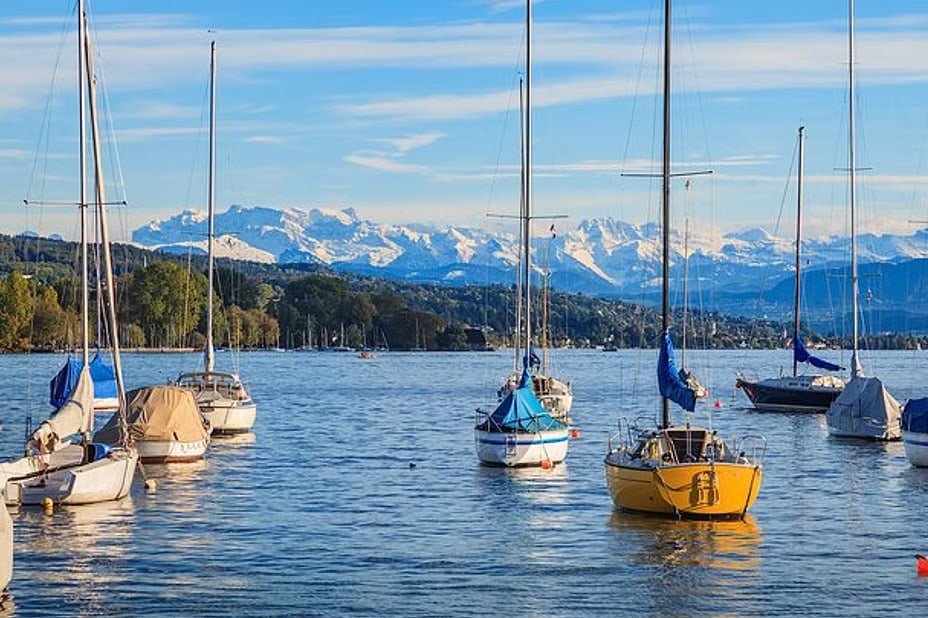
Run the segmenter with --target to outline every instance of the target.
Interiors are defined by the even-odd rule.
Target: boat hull
[[[832,403],[840,394],[842,389],[838,388],[816,387],[805,385],[801,382],[792,381],[766,380],[755,382],[739,379],[736,383],[736,387],[741,388],[756,409],[779,412],[808,413],[825,413]]]
[[[904,444],[905,453],[911,464],[917,467],[928,467],[928,433],[915,432],[903,430],[902,437]]]
[[[605,463],[605,474],[608,488],[615,507],[625,511],[682,516],[698,518],[713,518],[740,517],[749,510],[756,500],[762,481],[762,469],[760,465],[717,462],[713,464],[706,462],[672,464],[654,467],[623,464],[624,457],[614,457],[610,454]]]
[[[135,443],[142,463],[181,463],[197,461],[203,459],[209,443],[209,436],[193,442],[165,441],[142,441]]]
[[[217,399],[197,404],[202,415],[209,423],[214,435],[227,435],[251,432],[256,420],[256,405],[252,402],[243,402],[227,399]]]
[[[118,500],[129,494],[140,455],[135,449],[114,451],[108,456],[92,462],[58,467],[49,467],[49,472],[43,473],[40,466],[34,465],[41,460],[38,456],[30,456],[4,466],[3,474],[17,468],[21,470],[28,468],[34,470],[24,477],[7,477],[4,488],[6,503],[10,505],[41,505],[48,498],[57,504],[76,505],[97,503]]]
[[[566,459],[569,443],[569,428],[556,429],[537,432],[490,432],[475,428],[475,442],[478,458],[483,464],[510,467],[544,466],[546,461],[550,465],[559,464]]]

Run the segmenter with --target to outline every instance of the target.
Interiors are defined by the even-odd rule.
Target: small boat
[[[904,408],[901,417],[901,424],[902,438],[906,455],[913,466],[920,467],[928,467],[928,398],[909,399]]]
[[[851,378],[844,389],[827,410],[826,418],[829,434],[836,437],[870,439],[888,441],[901,439],[900,406],[878,377],[865,377],[859,356],[859,284],[855,211],[856,205],[855,117],[854,110],[855,93],[854,70],[855,63],[854,50],[854,20],[853,1],[849,8],[849,94],[848,98],[849,114],[848,118],[849,126],[849,200],[851,228],[851,293],[852,337]]]
[[[50,500],[57,504],[88,504],[121,499],[129,493],[138,462],[138,452],[122,439],[90,441],[94,426],[95,388],[89,352],[89,294],[87,222],[87,165],[85,149],[85,106],[89,109],[94,151],[97,219],[100,238],[101,270],[106,283],[105,321],[112,345],[116,398],[122,399],[122,377],[114,292],[114,279],[110,247],[96,102],[96,95],[90,36],[83,0],[78,1],[78,69],[79,137],[78,141],[81,269],[81,333],[82,355],[77,376],[66,395],[59,393],[63,400],[56,410],[33,431],[26,444],[26,454],[22,457],[0,463],[0,482],[6,504],[38,505]],[[119,404],[110,421],[117,423],[124,419],[124,408]],[[65,366],[70,379],[71,361]],[[76,441],[64,441],[73,436]]]
[[[127,402],[126,430],[121,421],[115,417],[96,433],[95,440],[106,442],[125,439],[138,450],[140,460],[144,463],[173,463],[197,461],[203,458],[210,441],[210,432],[199,411],[194,395],[189,389],[169,385],[138,388],[126,394]]]
[[[794,412],[825,413],[845,387],[845,379],[833,374],[799,374],[799,363],[806,363],[826,371],[842,371],[843,367],[810,354],[803,343],[800,333],[801,319],[801,222],[803,193],[804,145],[805,141],[804,128],[800,126],[798,140],[798,159],[794,289],[793,358],[792,375],[760,380],[751,380],[739,375],[736,381],[736,388],[741,389],[756,409],[777,412]]]
[[[175,384],[192,392],[203,416],[217,435],[232,434],[251,431],[256,421],[257,406],[248,393],[238,375],[234,373],[216,371],[213,335],[213,293],[207,295],[207,334],[204,352],[205,362],[205,371],[184,373],[179,376]],[[211,44],[210,83],[210,125],[208,215],[208,289],[213,290],[214,266],[214,214],[215,192],[215,120],[216,44],[214,40]],[[170,453],[166,457],[183,456]]]
[[[761,486],[766,442],[761,436],[745,436],[738,442],[725,443],[716,432],[687,423],[671,424],[670,401],[690,412],[695,410],[699,387],[698,382],[687,373],[677,368],[669,328],[670,179],[670,49],[671,19],[670,0],[664,0],[664,55],[663,120],[662,279],[662,330],[657,368],[658,388],[661,398],[661,418],[656,427],[626,426],[627,431],[610,438],[604,462],[605,478],[610,495],[616,510],[696,518],[739,518],[744,516],[754,503]]]

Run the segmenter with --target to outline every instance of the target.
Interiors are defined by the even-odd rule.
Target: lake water
[[[655,380],[656,350],[638,352],[558,351],[554,373],[571,378],[575,389],[573,416],[582,433],[571,445],[566,465],[550,470],[511,471],[481,467],[476,461],[472,429],[474,408],[491,403],[495,385],[511,366],[511,353],[379,353],[373,361],[335,353],[243,353],[239,367],[260,408],[254,435],[215,442],[201,464],[145,466],[145,474],[159,483],[156,493],[146,493],[138,476],[130,498],[118,503],[57,509],[51,516],[29,508],[15,513],[15,572],[5,610],[16,615],[203,615],[554,616],[637,615],[641,616],[906,615],[928,606],[928,578],[916,578],[914,554],[928,552],[928,471],[911,468],[900,444],[869,444],[829,439],[822,416],[767,414],[737,409],[746,401],[732,391],[736,370],[772,377],[789,361],[789,351],[724,351],[690,356],[689,364],[725,406],[711,416],[722,434],[763,433],[769,441],[762,490],[747,522],[688,523],[615,513],[605,487],[602,463],[608,435],[619,417],[654,416],[658,410]],[[2,411],[1,453],[11,458],[21,450],[25,413],[30,407],[37,423],[46,412],[47,383],[63,359],[53,356],[0,356]],[[898,399],[928,394],[924,353],[893,352],[865,356],[865,369],[881,376]],[[126,355],[125,370],[129,387],[162,382],[197,364],[196,355]],[[218,364],[228,366],[230,357],[220,353]]]

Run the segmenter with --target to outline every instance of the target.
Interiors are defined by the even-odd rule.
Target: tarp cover
[[[808,363],[818,368],[828,371],[839,371],[845,368],[834,364],[813,355],[809,353],[800,337],[796,335],[793,341],[794,358],[797,362]]]
[[[153,386],[136,389],[127,393],[127,419],[130,443],[145,441],[166,441],[193,442],[204,439],[207,435],[202,418],[193,395],[189,390],[172,386]],[[118,412],[112,416],[105,426],[95,434],[94,440],[110,444],[118,444],[121,440]]]
[[[661,396],[670,399],[687,411],[691,411],[695,409],[696,396],[695,391],[684,382],[676,365],[674,351],[669,331],[665,331],[662,336],[658,366],[658,381]]]
[[[902,426],[903,430],[917,433],[923,433],[928,434],[928,398],[920,398],[916,399],[910,399],[906,404],[902,414]]]
[[[845,435],[886,440],[894,440],[901,438],[900,421],[900,405],[889,393],[881,381],[875,377],[853,377],[827,411],[827,425]]]
[[[81,372],[83,364],[80,359],[69,359],[50,383],[50,403],[56,409],[62,407],[68,400]],[[117,398],[117,389],[114,369],[104,359],[98,350],[90,362],[90,372],[93,383],[93,395],[95,399]]]
[[[52,433],[60,438],[65,438],[76,433],[90,430],[93,417],[93,384],[89,367],[80,371],[76,380],[76,385],[70,395],[69,399],[33,432],[31,440],[45,444]]]
[[[484,424],[486,430],[491,431],[534,432],[566,428],[564,423],[550,415],[534,394],[528,372],[524,371],[517,387],[510,392],[489,416]]]

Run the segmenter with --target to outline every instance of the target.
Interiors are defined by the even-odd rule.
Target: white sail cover
[[[873,377],[855,377],[846,386],[840,395],[836,398],[827,411],[827,423],[830,430],[836,435],[884,440],[898,440],[901,436],[901,416],[900,405],[887,390],[879,378]]]
[[[12,577],[13,565],[13,523],[7,509],[4,507],[0,509],[0,590],[6,589]]]
[[[77,383],[67,402],[38,427],[31,436],[31,441],[38,443],[46,443],[53,434],[61,439],[76,433],[92,430],[94,398],[94,389],[89,367],[85,365],[82,369]]]

